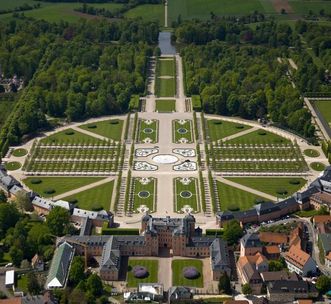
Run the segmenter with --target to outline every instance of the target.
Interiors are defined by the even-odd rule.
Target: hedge
[[[223,234],[223,230],[221,229],[206,229],[206,236],[222,236]]]
[[[102,231],[102,235],[139,235],[139,229],[135,228],[105,228],[103,227]]]

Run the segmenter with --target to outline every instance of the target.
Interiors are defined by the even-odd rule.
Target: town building
[[[316,263],[309,254],[304,251],[299,247],[301,246],[292,245],[289,250],[285,255],[285,261],[288,268],[290,272],[294,272],[301,276],[306,276],[310,273],[315,273],[316,271]]]

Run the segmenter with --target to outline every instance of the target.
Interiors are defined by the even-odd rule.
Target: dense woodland
[[[200,94],[203,102],[204,110],[209,113],[215,113],[225,115],[235,115],[250,119],[255,119],[268,116],[273,122],[295,131],[308,138],[312,138],[315,130],[310,121],[311,113],[304,108],[300,92],[331,92],[331,87],[324,75],[325,70],[315,65],[311,57],[302,45],[299,35],[287,25],[270,22],[261,23],[254,28],[249,27],[243,22],[234,22],[222,20],[215,20],[206,22],[197,21],[185,22],[178,27],[175,33],[175,39],[182,44],[181,53],[184,59],[186,74],[186,83],[187,93],[191,95]],[[293,88],[287,75],[288,64],[278,62],[277,58],[291,57],[293,52],[300,63],[298,71],[294,75],[294,79],[300,90]]]
[[[111,23],[93,20],[95,21],[82,21],[74,25],[62,24],[50,24],[38,21],[27,21],[14,29],[9,28],[3,31],[3,44],[8,56],[8,60],[4,62],[5,72],[9,74],[15,70],[17,74],[24,76],[27,80],[31,78],[33,72],[38,66],[38,70],[20,98],[18,105],[2,131],[1,136],[2,147],[19,142],[23,135],[31,133],[48,126],[45,114],[55,117],[64,117],[71,121],[99,115],[122,113],[127,111],[131,94],[144,94],[148,59],[153,53],[158,36],[158,25],[154,23],[144,23],[140,21],[124,21]],[[10,57],[24,49],[24,45],[28,50],[31,43],[31,55],[36,52],[35,58],[30,58],[33,63],[31,72],[24,64],[22,68],[14,68]],[[28,32],[32,39],[27,41],[22,38]],[[34,32],[33,25],[36,27]]]

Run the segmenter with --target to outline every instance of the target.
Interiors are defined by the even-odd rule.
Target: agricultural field
[[[110,210],[111,201],[113,192],[114,180],[106,183],[84,191],[78,193],[64,198],[62,199],[75,204],[76,207],[87,210]]]
[[[132,178],[131,183],[131,188],[130,199],[128,203],[127,210],[136,212],[138,208],[142,206],[142,205],[146,206],[149,210],[150,213],[156,211],[157,184],[157,179],[153,178]]]
[[[216,141],[243,131],[250,129],[251,127],[247,125],[230,122],[216,119],[209,119],[211,120],[207,120],[207,137],[209,137],[211,141]]]
[[[176,143],[192,143],[194,139],[193,132],[192,124],[192,120],[174,120],[172,124],[173,126],[173,142]]]
[[[136,7],[130,10],[123,15],[127,18],[141,18],[145,21],[158,21],[161,27],[162,26],[163,26],[165,22],[164,21],[164,5],[162,4],[144,4]]]
[[[310,14],[309,13],[309,11],[312,11],[314,15],[319,15],[319,14],[322,9],[324,10],[326,14],[330,14],[331,12],[331,5],[330,1],[310,0],[289,0],[289,4],[292,9],[294,13],[302,16]]]
[[[223,183],[216,180],[217,189],[220,201],[220,209],[223,211],[229,210],[232,211],[237,211],[241,210],[242,211],[247,210],[253,207],[257,203],[265,201],[270,201],[267,199],[262,197],[229,185]]]
[[[137,138],[138,143],[145,143],[143,142],[150,143],[157,143],[158,141],[158,127],[159,123],[158,120],[147,120],[139,119],[138,123]]]
[[[126,281],[127,283],[127,287],[136,288],[137,288],[139,283],[153,283],[158,282],[158,261],[156,260],[134,259],[130,259],[129,257],[128,265],[128,269]],[[140,266],[145,267],[148,273],[147,277],[143,278],[139,278],[135,277],[133,271],[135,266]]]
[[[210,161],[215,171],[255,172],[262,172],[266,171],[271,172],[302,172],[307,170],[307,165],[298,146],[289,142],[285,144],[230,144],[230,140],[225,142],[217,144],[213,143],[211,145]]]
[[[102,177],[45,177],[41,177],[29,177],[24,179],[23,182],[28,188],[35,192],[44,197],[51,197],[59,195],[78,188],[91,184],[103,179]],[[49,191],[51,189],[54,191]]]
[[[183,0],[179,1],[175,0],[169,0],[168,3],[169,19],[170,23],[177,20],[178,16],[180,15],[182,19],[192,19],[196,18],[201,19],[210,19],[212,13],[219,16],[240,15],[246,15],[255,11],[258,11],[264,13],[264,8],[259,0],[239,0],[235,1],[231,0]]]
[[[79,126],[81,128],[90,132],[106,137],[115,141],[120,141],[121,139],[124,121],[123,120],[115,119],[111,119],[113,120],[109,120],[92,123],[86,124]]]
[[[283,198],[290,196],[302,188],[307,182],[307,180],[300,178],[289,178],[277,177],[273,178],[263,177],[235,177],[233,178],[226,178],[226,179],[234,182],[268,194],[272,195],[276,197]]]
[[[179,177],[174,179],[174,193],[175,197],[174,199],[175,209],[177,212],[181,212],[184,207],[184,206],[188,206],[193,209],[193,212],[197,212],[200,210],[199,203],[199,187],[198,180],[195,178],[179,178]]]
[[[156,111],[159,112],[164,113],[171,112],[175,112],[176,110],[176,100],[168,100],[165,99],[161,100],[156,100]]]
[[[202,261],[198,260],[188,259],[182,259],[178,260],[173,260],[172,263],[172,284],[175,286],[184,286],[202,288],[203,286],[203,265]],[[183,274],[184,270],[187,267],[194,267],[200,274],[200,276],[195,279],[189,279],[185,278]]]
[[[50,175],[58,173],[72,175],[89,174],[99,174],[104,175],[118,170],[118,162],[121,151],[121,145],[118,143],[112,143],[108,141],[100,141],[93,142],[94,138],[89,139],[85,141],[78,136],[72,137],[72,141],[66,141],[62,139],[64,133],[52,135],[54,142],[49,138],[40,141],[36,141],[24,165],[24,169],[27,174]],[[84,139],[88,135],[82,134]]]

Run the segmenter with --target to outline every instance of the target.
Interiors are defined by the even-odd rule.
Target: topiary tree
[[[190,279],[191,280],[196,279],[200,277],[200,272],[194,267],[185,267],[183,270],[183,275],[186,279]]]
[[[134,266],[132,270],[133,273],[135,278],[141,278],[139,279],[145,278],[149,276],[149,273],[146,267],[138,265],[136,266]]]
[[[243,285],[242,288],[242,293],[246,295],[248,295],[252,294],[252,290],[251,286],[247,283]]]
[[[330,290],[331,286],[331,280],[328,276],[322,275],[317,279],[316,284],[316,288],[323,294]]]

